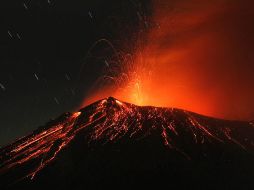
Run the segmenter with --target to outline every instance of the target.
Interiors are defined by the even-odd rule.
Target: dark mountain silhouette
[[[162,108],[147,106],[142,107],[131,104],[109,97],[109,98],[98,101],[86,107],[75,113],[66,113],[30,134],[1,149],[0,150],[0,188],[19,189],[37,189],[54,188],[63,189],[108,188],[147,187],[192,188],[196,187],[205,189],[234,188],[248,189],[254,186],[254,124],[251,122],[222,120],[204,116],[195,113],[173,108]]]

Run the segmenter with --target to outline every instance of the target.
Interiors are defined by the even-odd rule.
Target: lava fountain
[[[189,110],[203,114],[216,117],[230,119],[252,119],[254,116],[254,99],[253,101],[254,92],[252,81],[254,80],[253,65],[253,56],[250,52],[254,50],[254,47],[248,41],[254,41],[253,37],[254,27],[251,19],[254,15],[252,10],[248,6],[251,2],[246,0],[246,4],[235,1],[233,2],[228,0],[222,1],[217,0],[209,1],[193,0],[169,1],[154,1],[153,8],[153,20],[154,26],[150,28],[146,42],[132,55],[123,55],[117,60],[115,64],[109,64],[109,71],[100,79],[105,85],[101,88],[91,92],[91,96],[85,99],[82,106],[102,98],[109,96],[113,96],[124,101],[131,102],[138,105],[148,105],[164,107],[175,107]],[[245,38],[241,37],[244,33]]]

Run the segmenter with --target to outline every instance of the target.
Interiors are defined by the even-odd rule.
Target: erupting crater
[[[137,151],[135,146],[139,147],[142,152],[149,148],[149,152],[161,150],[180,156],[182,160],[199,160],[214,159],[214,155],[222,153],[234,154],[239,152],[250,155],[254,152],[254,130],[252,122],[222,120],[204,116],[191,112],[174,108],[167,108],[147,106],[138,106],[109,97],[98,101],[73,113],[66,113],[55,120],[51,121],[31,134],[16,141],[5,147],[0,150],[0,168],[1,184],[7,185],[19,183],[30,179],[35,180],[40,179],[40,173],[53,167],[55,163],[59,162],[66,152],[78,149],[82,154],[89,155],[94,151],[103,149],[108,150],[133,151]],[[142,153],[136,153],[132,156],[136,156]],[[78,143],[83,145],[77,146]],[[125,161],[128,162],[127,156]]]

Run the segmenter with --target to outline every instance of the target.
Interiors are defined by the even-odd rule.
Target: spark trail
[[[86,137],[88,146],[95,144],[105,145],[109,143],[115,143],[123,140],[132,141],[143,139],[150,136],[158,136],[162,144],[170,151],[175,151],[186,157],[191,159],[191,153],[188,149],[188,145],[200,146],[212,143],[220,143],[224,144],[228,143],[241,149],[252,152],[254,144],[252,138],[254,132],[252,122],[236,122],[216,119],[203,116],[190,112],[173,108],[165,108],[146,106],[138,106],[109,97],[96,102],[72,114],[70,113],[65,114],[56,120],[51,122],[34,132],[30,135],[22,138],[0,150],[0,175],[3,175],[22,166],[26,166],[30,169],[21,177],[23,178],[28,177],[32,179],[42,170],[57,158],[58,154],[66,148],[76,137],[80,132]],[[183,138],[189,137],[185,143]]]

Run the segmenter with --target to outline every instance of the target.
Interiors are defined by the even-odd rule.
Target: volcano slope
[[[109,97],[109,98],[98,101],[74,113],[67,113],[39,128],[31,134],[16,141],[0,150],[0,183],[1,189],[43,189],[47,188],[78,189],[106,187],[115,188],[121,188],[143,186],[157,187],[162,186],[166,187],[211,188],[250,188],[254,186],[254,124],[250,122],[221,120],[174,108],[162,108],[146,106],[142,107],[131,104]]]

